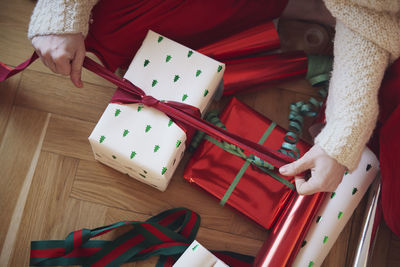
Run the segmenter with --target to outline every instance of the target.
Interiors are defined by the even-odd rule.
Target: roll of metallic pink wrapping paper
[[[302,242],[315,216],[325,197],[325,193],[317,193],[313,195],[307,196],[296,195],[291,202],[280,218],[275,227],[271,229],[270,233],[259,252],[254,262],[254,267],[265,267],[290,266],[300,248]]]

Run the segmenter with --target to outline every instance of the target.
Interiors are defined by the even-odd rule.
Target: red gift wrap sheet
[[[271,228],[292,198],[295,193],[288,187],[254,166],[248,166],[240,180],[225,204],[239,211],[265,228]],[[205,139],[199,146],[193,155],[186,168],[184,174],[185,179],[203,189],[219,199],[223,198],[227,190],[244,164],[245,160],[222,149]],[[235,98],[232,99],[219,117],[222,123],[224,123],[228,131],[239,135],[255,142],[259,142],[261,138],[273,122],[267,118],[241,102]],[[286,131],[278,126],[275,127],[262,145],[277,150],[281,147]],[[300,140],[298,146],[302,156],[310,147],[310,145]],[[294,178],[281,176],[289,181],[294,185]],[[279,175],[279,171],[276,167],[273,172]],[[245,152],[246,156],[250,154]]]

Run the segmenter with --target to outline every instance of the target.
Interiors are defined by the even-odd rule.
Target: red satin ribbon
[[[143,90],[135,86],[128,81],[117,76],[110,71],[89,58],[85,57],[83,65],[86,68],[118,86],[122,90],[130,94],[128,100],[125,93],[123,98],[121,94],[116,95],[113,101],[124,103],[141,103],[159,110],[181,125],[186,125],[206,133],[219,141],[224,141],[233,144],[266,161],[278,168],[286,164],[294,161],[294,159],[277,151],[264,147],[258,144],[236,135],[228,132],[205,121],[200,118],[200,114],[197,108],[181,103],[172,101],[160,101],[151,96],[146,95]],[[31,63],[39,57],[34,53],[31,58],[18,66],[14,69],[10,70],[10,68],[4,66],[0,66],[0,79],[4,80],[21,71],[31,64]]]
[[[5,80],[14,75],[15,75],[25,69],[31,64],[38,58],[38,55],[34,52],[32,56],[27,60],[19,65],[13,69],[1,62],[0,63],[0,82]]]

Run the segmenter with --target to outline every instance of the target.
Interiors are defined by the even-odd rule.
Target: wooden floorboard
[[[13,107],[15,96],[16,95],[18,86],[20,81],[21,75],[19,74],[9,79],[4,82],[0,83],[0,145],[4,135],[6,127],[8,123],[10,115],[11,112]]]
[[[38,60],[25,71],[0,84],[0,266],[27,266],[29,262],[29,245],[31,240],[64,239],[68,233],[81,228],[93,228],[124,220],[144,220],[166,209],[178,207],[193,209],[201,215],[202,221],[197,239],[209,249],[226,250],[255,255],[269,233],[229,207],[221,207],[214,198],[183,180],[184,167],[190,157],[190,153],[186,153],[167,191],[162,193],[95,161],[87,138],[113,95],[116,86],[87,71],[83,72],[84,88],[75,88],[67,77],[53,74]],[[29,20],[35,1],[27,0],[0,0],[0,60],[14,67],[32,55],[33,49],[26,35]],[[259,91],[237,94],[238,98],[287,129],[290,103],[301,100],[306,101],[311,96],[317,96],[317,89],[312,87],[304,79],[270,86],[260,86]],[[324,263],[322,267],[352,266],[366,201],[365,197],[341,234]],[[372,255],[370,266],[400,266],[400,241],[382,221]],[[148,260],[124,265],[131,267],[141,267],[154,266],[157,260],[156,256]],[[122,233],[124,229],[106,234],[102,239],[112,239]],[[221,109],[230,99],[226,97],[211,106]],[[305,131],[304,138],[311,141],[310,135]],[[308,119],[306,126],[310,125],[313,119]]]
[[[14,243],[15,237],[14,231],[18,231],[19,220],[24,208],[26,196],[31,184],[31,178],[35,169],[35,154],[40,153],[41,146],[40,142],[42,141],[46,125],[48,122],[48,114],[41,112],[19,107],[14,107],[10,115],[4,137],[0,146],[0,171],[1,175],[0,184],[0,208],[2,216],[0,223],[0,246],[1,250],[0,259],[1,264],[6,250],[10,250]]]

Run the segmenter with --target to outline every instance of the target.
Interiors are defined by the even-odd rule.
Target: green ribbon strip
[[[289,187],[291,190],[295,190],[294,185],[289,182],[283,178],[273,172],[274,166],[269,163],[262,160],[254,155],[246,156],[241,149],[233,145],[229,144],[226,145],[208,136],[204,137],[214,144],[220,147],[226,151],[233,154],[238,156],[245,160],[245,162],[228,188],[220,202],[220,205],[224,206],[227,201],[235,188],[244,174],[249,165],[252,164],[275,179]],[[258,144],[262,145],[266,140],[275,127],[277,123],[272,122],[263,135],[259,141]]]
[[[225,205],[230,196],[244,174],[249,165],[252,164],[276,180],[282,183],[287,186],[294,191],[295,189],[294,185],[285,179],[273,172],[275,166],[253,155],[248,156],[244,153],[242,149],[232,144],[225,142],[221,142],[207,135],[202,132],[198,132],[196,136],[193,139],[191,145],[192,149],[195,143],[196,147],[201,141],[204,138],[209,141],[226,151],[245,160],[245,162],[230,185],[220,202],[221,205]],[[225,125],[220,121],[217,115],[217,112],[213,111],[209,112],[206,118],[209,122],[221,128],[226,129]],[[263,144],[266,140],[275,127],[277,123],[272,122],[265,132],[261,138],[258,143]]]
[[[300,151],[297,146],[297,143],[302,132],[304,121],[304,117],[315,117],[323,104],[323,101],[319,101],[312,97],[307,101],[309,102],[300,101],[290,105],[289,122],[289,130],[285,136],[284,141],[279,151],[297,159],[300,157]],[[332,69],[332,61],[331,57],[314,55],[308,55],[308,70],[306,78],[313,87],[319,87],[318,93],[321,98],[325,99],[328,93],[328,89],[330,76],[330,72]]]

